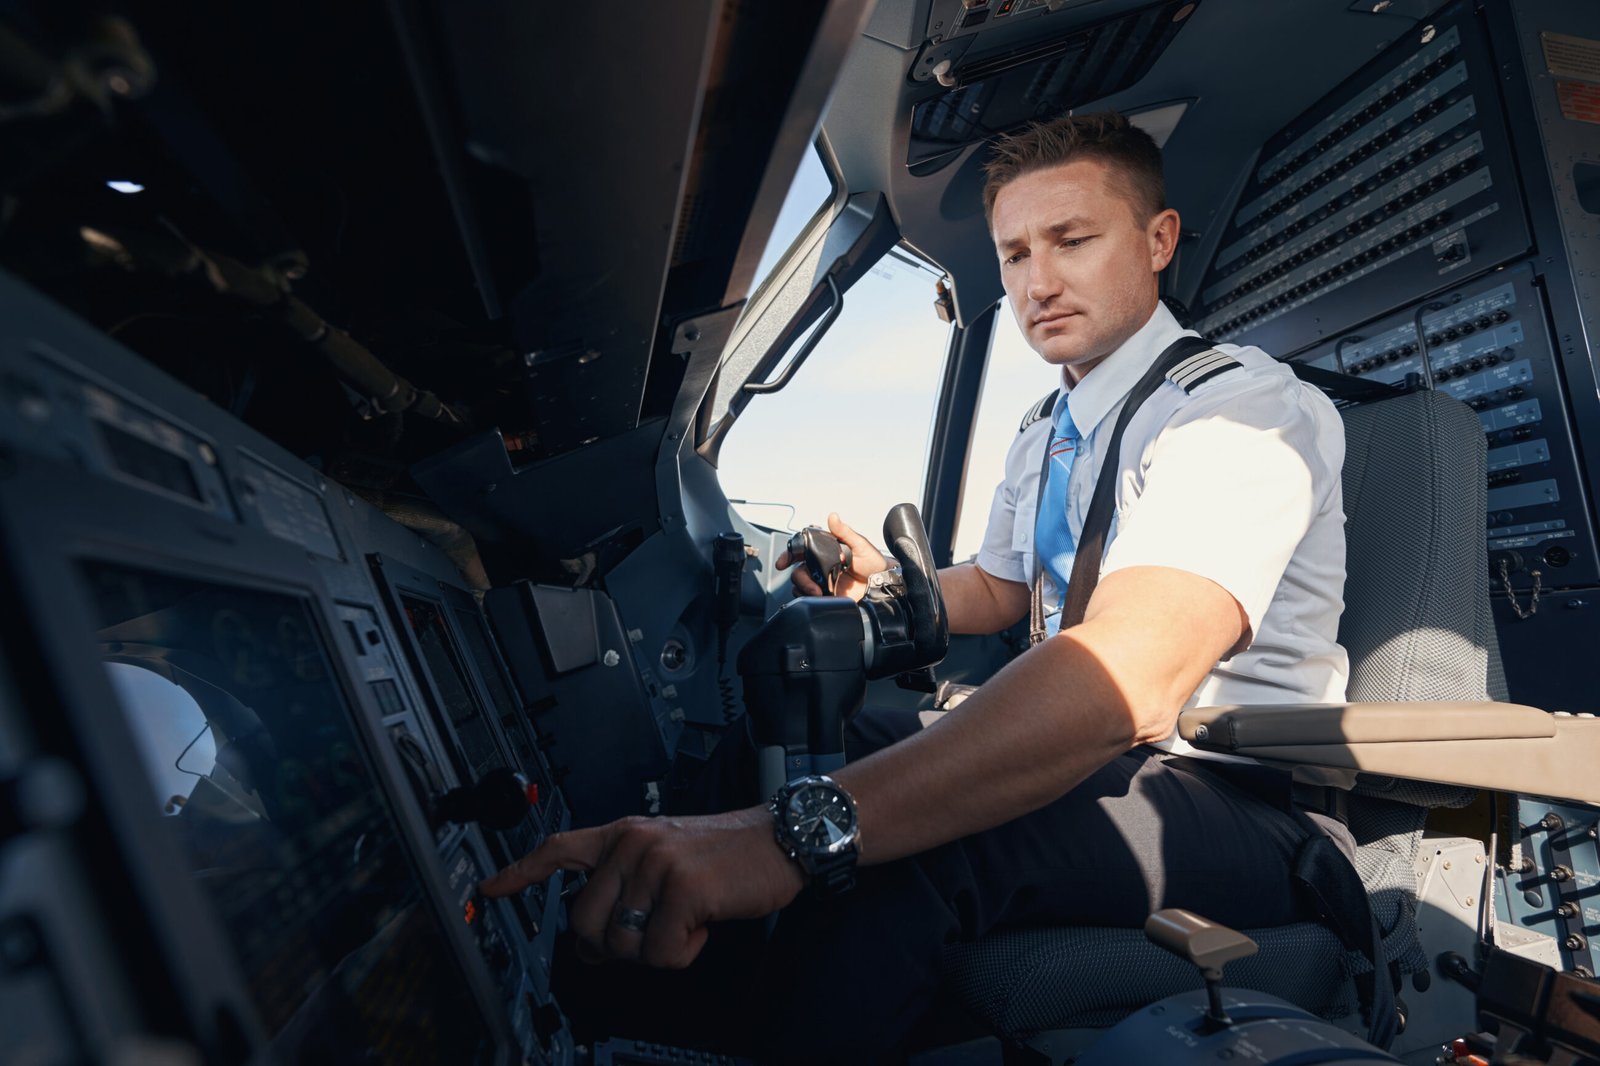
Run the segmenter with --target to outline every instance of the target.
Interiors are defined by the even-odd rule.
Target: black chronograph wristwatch
[[[797,778],[780,787],[767,805],[773,816],[777,843],[805,872],[814,891],[822,897],[836,896],[854,886],[857,855],[858,826],[855,802],[849,793],[829,777],[817,775]]]

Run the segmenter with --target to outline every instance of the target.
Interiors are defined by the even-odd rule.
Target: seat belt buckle
[[[1348,793],[1343,789],[1332,786],[1293,782],[1290,791],[1293,804],[1305,811],[1330,817],[1344,825],[1348,825]]]

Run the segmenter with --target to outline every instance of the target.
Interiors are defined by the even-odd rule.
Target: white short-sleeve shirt
[[[1122,440],[1114,514],[1100,575],[1135,566],[1169,566],[1207,577],[1232,594],[1249,617],[1253,637],[1248,647],[1215,667],[1186,705],[1343,702],[1348,672],[1347,656],[1336,638],[1345,574],[1345,544],[1341,484],[1344,444],[1342,421],[1328,399],[1257,347],[1215,346],[1240,365],[1187,390],[1168,380],[1133,415]],[[1168,344],[1188,334],[1160,304],[1146,325],[1062,396],[1082,437],[1069,481],[1066,517],[1076,542],[1079,537],[1116,420],[1131,389]],[[998,578],[1027,583],[1034,575],[1033,541],[1042,453],[1052,420],[1044,417],[1017,435],[1007,456],[1004,481],[996,488],[978,565]],[[1053,606],[1061,596],[1046,577],[1045,603]],[[1161,746],[1190,751],[1175,735]]]

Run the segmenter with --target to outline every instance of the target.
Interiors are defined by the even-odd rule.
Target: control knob
[[[436,807],[439,816],[456,823],[476,822],[489,829],[504,830],[515,827],[527,816],[530,808],[537,803],[538,787],[523,775],[502,766],[488,772],[472,785],[453,788],[439,797]]]

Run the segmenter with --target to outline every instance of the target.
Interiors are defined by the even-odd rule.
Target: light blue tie
[[[1046,630],[1051,636],[1059,631],[1061,611],[1075,556],[1075,542],[1067,518],[1067,492],[1071,471],[1081,441],[1064,396],[1058,402],[1050,435],[1049,456],[1037,511],[1034,541],[1040,564],[1060,593],[1057,604],[1046,620]]]

